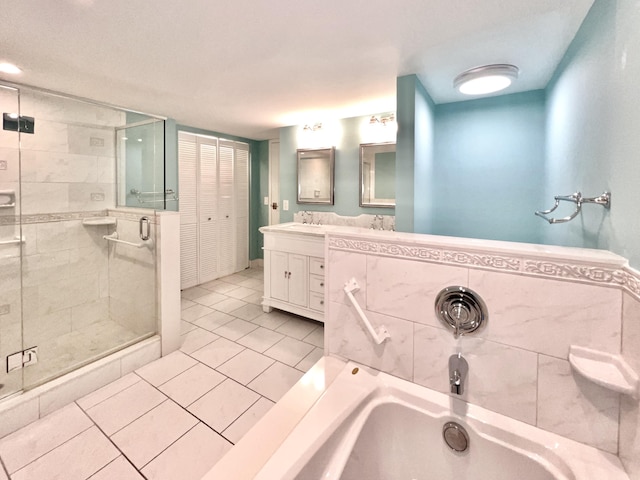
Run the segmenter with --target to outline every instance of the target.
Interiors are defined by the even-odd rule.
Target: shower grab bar
[[[377,331],[374,328],[355,298],[353,293],[358,291],[360,287],[354,277],[344,285],[344,289],[345,293],[356,310],[362,322],[375,343],[379,345],[391,337],[385,326],[380,326]]]
[[[119,243],[131,246],[138,248],[141,248],[145,246],[144,242],[137,243],[121,240],[118,238],[118,234],[119,233],[115,232],[109,235],[103,235],[102,239],[116,243]]]
[[[7,245],[20,244],[25,242],[25,238],[23,237],[15,237],[14,239],[8,240],[4,240],[0,241],[0,245]]]
[[[536,211],[535,215],[540,217],[549,222],[549,224],[564,223],[574,219],[581,211],[582,205],[586,203],[592,203],[601,205],[605,208],[610,208],[611,198],[611,192],[605,192],[597,197],[585,198],[579,191],[570,195],[560,196],[555,196],[554,198],[555,202],[553,207],[547,210],[540,211]],[[561,218],[553,218],[546,216],[553,212],[558,208],[560,201],[568,201],[576,204],[576,210],[568,216]]]

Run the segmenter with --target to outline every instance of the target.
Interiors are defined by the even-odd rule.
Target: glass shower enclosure
[[[158,331],[156,287],[156,209],[165,209],[164,160],[164,123],[161,119],[50,92],[0,82],[0,111],[4,117],[0,132],[0,399],[35,387],[153,335]],[[140,240],[139,231],[143,216],[148,239]],[[162,191],[160,198],[146,193]]]

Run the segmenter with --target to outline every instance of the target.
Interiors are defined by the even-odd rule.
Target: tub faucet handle
[[[450,392],[457,395],[462,395],[464,392],[464,382],[468,372],[468,363],[459,353],[450,356],[449,361],[449,370]]]

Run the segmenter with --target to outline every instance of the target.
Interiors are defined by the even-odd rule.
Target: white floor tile
[[[262,305],[263,297],[263,293],[261,290],[260,292],[256,292],[253,294],[247,297],[243,298],[243,302],[244,301],[248,303],[257,305],[261,306]]]
[[[170,354],[155,361],[139,369],[134,372],[155,386],[159,386],[188,369],[195,365],[198,362],[184,353],[179,351],[175,351]]]
[[[281,362],[293,367],[295,366],[315,348],[313,345],[300,341],[290,337],[286,337],[264,352],[264,354]]]
[[[276,362],[248,385],[248,387],[275,402],[276,402],[302,377],[303,373],[296,369],[278,362]]]
[[[243,299],[246,297],[255,293],[255,290],[254,290],[250,288],[239,286],[238,288],[228,291],[225,295],[232,298],[239,299]]]
[[[256,305],[250,303],[243,306],[238,309],[231,312],[231,316],[232,315],[243,320],[250,321],[254,319],[263,314],[262,306]]]
[[[230,291],[234,289],[238,288],[238,285],[233,284],[218,280],[207,283],[205,288],[210,291],[216,292],[218,293],[225,294]]]
[[[292,318],[291,314],[276,310],[271,311],[273,312],[268,313],[264,313],[252,320],[252,324],[253,323],[268,329],[274,330],[286,323],[287,323],[290,318]]]
[[[211,306],[224,300],[228,297],[220,293],[214,292],[210,292],[202,297],[195,298],[194,301],[202,305]]]
[[[192,287],[181,292],[181,298],[184,298],[190,300],[200,297],[209,293],[206,289],[196,286],[197,287]]]
[[[188,409],[192,413],[212,428],[218,432],[222,432],[260,398],[258,394],[251,390],[230,379],[227,379],[208,393],[192,404]]]
[[[200,423],[147,465],[142,471],[149,480],[200,480],[227,451],[231,448],[231,444],[204,424]]]
[[[279,332],[291,337],[301,340],[311,333],[314,329],[318,328],[318,324],[310,320],[305,320],[299,317],[291,317],[288,322],[285,323],[276,329]]]
[[[309,334],[305,337],[303,339],[304,342],[313,344],[315,346],[320,348],[324,348],[324,326],[320,326],[314,330]]]
[[[160,390],[176,402],[185,408],[219,384],[225,379],[224,375],[200,363],[167,382],[159,388]]]
[[[218,371],[244,385],[246,385],[255,378],[267,368],[274,363],[274,360],[249,349],[246,349],[217,368]]]
[[[312,351],[303,359],[297,364],[296,364],[295,368],[303,372],[307,372],[318,360],[323,357],[324,353],[324,349],[317,347]]]
[[[113,435],[111,439],[122,453],[139,469],[145,465],[198,423],[197,419],[184,410],[171,400],[167,400]]]
[[[168,398],[145,381],[141,381],[122,391],[86,411],[93,420],[107,435],[111,435],[161,403]]]
[[[235,317],[226,313],[219,311],[214,311],[194,321],[196,325],[207,330],[212,331],[232,321]]]
[[[181,343],[180,350],[185,353],[189,354],[205,346],[219,338],[219,336],[201,328],[197,327],[195,329],[181,336]]]
[[[260,327],[237,340],[238,343],[247,347],[253,350],[261,353],[268,349],[279,341],[284,338],[284,335],[262,327]]]
[[[235,274],[224,277],[225,282],[237,285],[247,280],[249,277],[245,276],[240,273]]]
[[[273,402],[263,397],[254,404],[241,416],[223,432],[223,436],[233,443],[237,443],[271,408],[274,404]]]
[[[213,368],[217,367],[234,356],[240,353],[245,348],[235,343],[224,338],[220,338],[191,354],[192,357]]]
[[[2,465],[0,465],[0,480],[9,480],[9,478],[6,473],[4,469],[3,470]]]
[[[196,325],[193,324],[189,322],[182,320],[181,319],[180,326],[180,335],[183,335],[196,328]]]
[[[97,427],[92,427],[78,435],[59,447],[53,450],[11,475],[12,480],[85,480],[117,457],[120,453],[100,431]]]
[[[98,472],[92,476],[91,476],[89,480],[145,480],[128,461],[121,455],[114,460]]]
[[[186,298],[181,298],[181,310],[183,310],[192,306],[196,305],[196,302],[193,301]]]
[[[239,299],[231,298],[227,298],[227,299],[212,306],[217,310],[222,312],[229,313],[247,304],[245,302]]]
[[[66,407],[60,409],[4,438],[0,442],[0,456],[10,474],[16,471],[86,430],[94,425],[87,416],[76,404],[72,403]]]
[[[234,341],[244,336],[254,330],[258,328],[258,326],[250,322],[244,320],[238,319],[234,319],[234,320],[216,329],[214,333],[230,340]]]
[[[213,311],[213,309],[209,307],[199,304],[195,304],[195,305],[181,311],[181,318],[186,321],[193,323],[199,318]]]
[[[248,278],[248,279],[244,281],[239,283],[239,286],[261,291],[264,287],[264,283],[261,276],[261,278]]]

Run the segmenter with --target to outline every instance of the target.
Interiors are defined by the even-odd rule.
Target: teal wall
[[[395,186],[396,156],[395,152],[384,152],[382,153],[376,153],[374,157],[375,161],[375,181],[374,185],[375,197],[381,199],[386,199],[395,198]]]
[[[434,205],[431,234],[540,243],[543,223],[533,212],[544,207],[542,187],[544,182],[545,108],[545,91],[534,91],[454,103],[437,105],[435,111],[434,162],[430,192]]]
[[[640,169],[638,161],[640,149],[640,44],[640,4],[632,0],[596,0],[590,12],[561,63],[548,87],[547,118],[547,165],[546,198],[551,199],[554,195],[571,193],[580,189],[585,196],[597,196],[605,190],[612,192],[612,205],[610,211],[594,205],[586,205],[578,218],[566,224],[545,226],[544,239],[545,243],[607,249],[626,257],[634,268],[640,268],[640,218],[638,214],[640,201]]]

